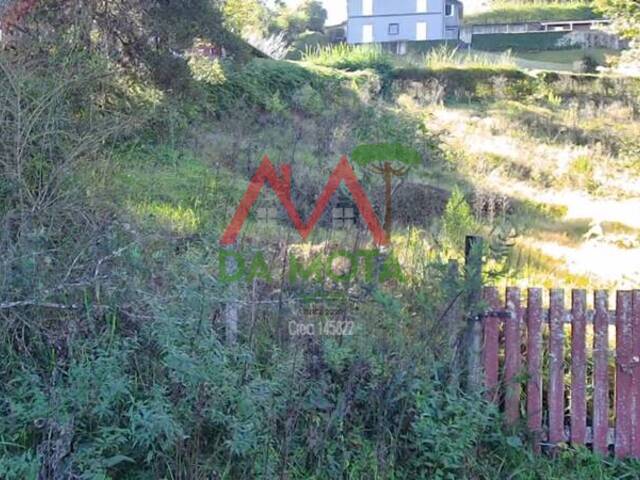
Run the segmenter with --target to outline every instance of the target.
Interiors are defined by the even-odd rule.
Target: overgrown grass
[[[303,61],[318,65],[336,68],[351,71],[370,69],[378,71],[388,71],[394,66],[394,57],[390,54],[384,51],[380,46],[372,45],[359,45],[337,44],[308,50],[303,56]]]
[[[574,20],[585,20],[601,18],[589,1],[580,0],[563,2],[559,1],[539,0],[524,1],[520,0],[499,0],[494,2],[491,10],[476,14],[465,15],[465,24],[484,24],[547,21]]]
[[[198,108],[184,100],[171,111],[165,94],[150,101],[159,118],[136,117],[138,128],[91,152],[86,161],[60,170],[63,188],[53,197],[42,197],[42,180],[50,177],[46,159],[72,151],[68,144],[39,143],[44,126],[29,143],[29,158],[16,158],[23,179],[14,174],[3,177],[3,239],[0,318],[5,333],[0,340],[0,479],[12,480],[39,478],[166,478],[244,480],[259,478],[319,479],[542,478],[637,478],[638,463],[605,460],[584,450],[563,449],[556,458],[533,456],[526,447],[526,430],[504,431],[497,407],[459,389],[455,348],[466,323],[462,314],[451,320],[442,320],[456,299],[467,297],[468,287],[446,260],[463,256],[465,234],[484,233],[491,237],[490,257],[497,266],[510,246],[493,231],[507,232],[516,215],[540,216],[539,228],[560,228],[563,211],[546,212],[544,206],[512,212],[504,204],[498,221],[488,220],[484,206],[470,205],[476,178],[492,175],[471,162],[480,155],[456,156],[433,129],[429,108],[410,110],[392,101],[409,90],[393,91],[389,99],[340,70],[388,72],[394,59],[370,47],[334,47],[308,54],[307,64],[255,60],[245,65],[197,64],[197,86],[207,108]],[[245,228],[236,250],[248,257],[262,251],[277,282],[226,282],[220,268],[218,238],[264,151],[271,153],[275,164],[290,163],[295,171],[291,192],[295,204],[308,212],[340,155],[350,153],[359,143],[396,142],[417,148],[423,160],[407,179],[415,181],[439,175],[444,214],[424,218],[435,193],[406,200],[421,216],[393,239],[393,248],[412,276],[408,284],[289,284],[283,275],[291,245],[298,241],[289,224],[255,234]],[[580,122],[581,113],[599,111],[632,126],[637,96],[619,84],[528,77],[505,61],[498,69],[495,60],[442,49],[414,70],[393,70],[399,89],[410,83],[420,93],[429,88],[447,91],[437,102],[509,108],[511,128],[497,127],[500,134],[529,129],[521,137],[553,139],[557,125],[539,125],[555,118]],[[289,336],[290,322],[322,322],[339,318],[354,321],[354,335],[342,338]],[[513,279],[567,276],[562,264],[533,254],[514,259]],[[74,91],[63,103],[66,108],[47,110],[45,126],[57,118],[55,140],[69,142],[69,118],[80,118],[89,99]],[[304,249],[326,255],[344,247],[345,237],[325,229],[318,244],[306,243]],[[14,156],[16,114],[1,113],[4,124],[2,167]],[[225,318],[231,306],[239,313],[237,342],[226,344]],[[75,200],[63,209],[20,204],[27,197]],[[29,107],[36,84],[49,93],[48,81],[22,73],[31,80],[21,101]],[[596,166],[585,158],[570,165],[571,174],[592,177]],[[366,193],[382,193],[380,179],[359,170]],[[318,317],[306,312],[310,302],[340,311]],[[505,100],[519,97],[522,104],[544,107],[517,108]],[[1,112],[22,105],[8,96]],[[518,162],[534,146],[533,141],[518,153]],[[444,187],[458,187],[449,201]],[[169,136],[161,125],[178,125]],[[496,156],[488,168],[507,162]],[[415,183],[415,192],[427,190],[425,183]],[[115,122],[107,108],[99,113]],[[519,172],[526,182],[529,170]]]
[[[435,70],[440,69],[454,68],[467,69],[494,69],[498,70],[513,69],[517,68],[516,64],[512,57],[510,51],[499,55],[473,51],[462,50],[455,48],[450,48],[446,46],[442,46],[432,50],[425,55],[424,59],[424,63],[427,68]]]
[[[226,220],[227,212],[220,207],[229,195],[237,195],[241,187],[225,172],[216,171],[193,152],[185,148],[176,148],[165,145],[154,145],[136,143],[119,147],[111,167],[112,182],[109,193],[115,207],[146,233],[165,230],[178,236],[193,234],[202,234],[209,230],[220,228],[219,224]]]

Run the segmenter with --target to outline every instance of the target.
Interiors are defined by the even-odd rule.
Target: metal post
[[[482,357],[483,333],[480,307],[482,299],[483,246],[484,242],[482,237],[474,236],[467,236],[465,244],[465,282],[467,291],[466,302],[466,309],[468,321],[467,330],[467,387],[473,391],[477,391],[483,386]]]

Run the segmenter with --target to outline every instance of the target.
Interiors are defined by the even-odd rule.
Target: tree
[[[606,16],[614,21],[616,27],[620,33],[629,38],[636,39],[640,38],[640,0],[595,0],[596,8],[606,15]]]
[[[631,50],[623,52],[620,61],[620,66],[624,69],[636,73],[640,72],[640,0],[595,0],[596,8],[613,21],[614,28],[622,35],[627,38],[631,39]]]
[[[191,78],[185,59],[176,54],[192,47],[195,37],[219,45],[224,45],[227,51],[240,54],[245,51],[236,37],[223,26],[222,4],[216,0],[109,0],[56,0],[42,1],[22,0],[14,3],[19,7],[10,9],[8,17],[14,28],[27,33],[19,38],[21,52],[29,51],[45,56],[50,52],[71,52],[80,49],[90,54],[101,52],[136,76],[147,75],[160,87],[177,92],[184,91],[185,82]],[[29,5],[29,10],[25,11],[24,5]]]
[[[289,40],[293,40],[306,31],[323,32],[326,21],[328,16],[327,12],[319,1],[315,0],[306,0],[294,7],[288,7],[284,5],[279,5],[275,14],[275,18],[270,28],[272,31],[281,32],[285,32]]]
[[[255,33],[263,33],[265,27],[264,22],[266,14],[266,8],[260,0],[227,0],[224,5],[222,12],[225,18],[225,25],[233,32],[237,34]]]
[[[393,178],[406,176],[411,166],[420,164],[422,160],[420,154],[412,148],[406,147],[400,144],[395,143],[391,144],[384,143],[382,144],[376,144],[362,145],[356,148],[352,154],[352,158],[354,162],[370,170],[375,173],[383,176],[385,184],[385,213],[384,228],[387,242],[390,242],[393,222],[392,193],[393,195]],[[393,162],[401,164],[401,166],[395,167]]]
[[[326,21],[328,17],[328,14],[326,10],[318,0],[306,0],[301,7],[307,18],[307,30],[315,32],[323,32]]]

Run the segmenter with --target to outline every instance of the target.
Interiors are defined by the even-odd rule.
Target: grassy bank
[[[598,64],[606,65],[609,58],[616,58],[620,53],[616,51],[604,49],[588,48],[590,49],[575,49],[548,51],[530,52],[518,52],[517,56],[524,59],[539,62],[545,62],[563,64],[571,64],[580,61],[586,56],[593,58]]]
[[[464,19],[465,24],[490,24],[547,21],[582,20],[588,20],[601,18],[590,3],[585,1],[551,2],[543,0],[528,2],[521,2],[517,0],[506,0],[494,3],[489,11],[466,15]]]

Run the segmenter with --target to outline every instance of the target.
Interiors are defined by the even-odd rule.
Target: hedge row
[[[495,34],[491,34],[473,35],[472,47],[479,50],[490,51],[502,51],[510,49],[514,51],[536,51],[560,49],[566,49],[566,46],[562,47],[558,45],[559,41],[566,35],[566,32],[529,32],[531,33]]]

